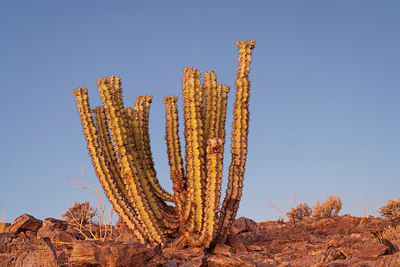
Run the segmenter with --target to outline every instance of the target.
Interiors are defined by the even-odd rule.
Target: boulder
[[[35,233],[42,227],[43,222],[40,220],[32,216],[27,214],[23,214],[14,220],[10,227],[9,232],[10,233],[18,235],[22,232],[24,232],[24,233],[29,231]]]
[[[388,247],[382,244],[378,244],[380,245],[375,245],[359,250],[353,254],[353,258],[354,257],[365,259],[376,258],[380,256],[384,255],[388,253],[389,249]]]
[[[227,237],[226,244],[234,248],[236,254],[237,253],[242,253],[247,252],[247,250],[244,244],[242,243],[238,237],[232,234],[228,234]]]
[[[207,265],[205,266],[212,267],[247,267],[254,266],[256,265],[250,264],[238,258],[228,257],[214,256],[207,258]]]
[[[75,240],[74,236],[66,231],[69,224],[65,221],[59,220],[52,218],[46,218],[43,223],[43,226],[39,229],[37,233],[37,237],[42,238],[47,237],[52,241],[50,242],[65,243],[71,243]]]
[[[46,218],[43,222],[43,228],[47,227],[51,227],[52,229],[56,229],[67,230],[68,226],[68,222],[64,220],[61,220],[53,218]]]
[[[250,219],[243,217],[237,218],[239,219],[234,220],[230,228],[230,233],[234,234],[238,234],[244,232],[255,231],[257,228],[257,223],[254,221]]]
[[[18,253],[12,262],[13,266],[19,267],[20,266],[57,266],[57,259],[55,251],[49,239],[47,238],[42,238],[33,241],[27,246]]]
[[[73,265],[84,266],[144,266],[155,256],[154,252],[143,245],[138,243],[110,243],[98,241],[82,241],[74,243],[69,260],[69,264]]]
[[[9,253],[11,250],[11,246],[13,239],[15,239],[17,236],[13,234],[9,233],[0,233],[0,253]]]

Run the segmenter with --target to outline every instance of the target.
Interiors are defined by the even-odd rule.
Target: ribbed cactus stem
[[[202,86],[200,82],[200,75],[199,71],[193,68],[185,68],[183,79],[183,95],[185,119],[186,156],[186,169],[188,193],[188,202],[192,202],[191,207],[192,216],[189,218],[188,227],[198,233],[201,229],[203,214],[203,200],[202,195],[203,189],[202,184],[204,183],[205,175],[205,158],[204,160],[205,149],[203,145],[203,141],[202,100]]]
[[[207,247],[212,240],[215,235],[215,229],[217,225],[216,217],[219,204],[219,196],[220,194],[218,190],[221,186],[222,171],[219,167],[220,163],[222,166],[222,149],[223,143],[220,138],[209,138],[207,142],[207,173],[205,203],[204,218],[204,222],[201,237],[201,242],[203,246]]]
[[[134,231],[135,236],[142,242],[148,244],[153,244],[157,241],[151,236],[149,232],[145,230],[127,205],[123,200],[116,187],[111,181],[110,175],[111,171],[107,168],[104,157],[103,158],[98,140],[97,131],[95,127],[93,119],[90,113],[90,107],[86,88],[78,88],[72,92],[76,95],[77,106],[81,120],[85,137],[87,141],[88,150],[91,157],[93,165],[95,168],[96,174],[103,188],[105,193],[116,211],[119,215]]]
[[[244,170],[247,152],[247,144],[249,120],[249,110],[248,108],[250,84],[248,77],[251,59],[251,52],[255,45],[255,41],[244,41],[240,42],[235,42],[239,49],[238,66],[235,86],[237,87],[236,98],[234,106],[234,118],[232,134],[231,155],[232,155],[231,164],[229,168],[229,179],[225,198],[222,205],[221,211],[221,215],[218,228],[218,233],[216,240],[221,239],[226,233],[236,215],[239,203],[242,193]]]
[[[185,195],[186,195],[185,180],[185,176],[183,164],[183,160],[181,154],[181,147],[179,135],[178,108],[176,103],[179,97],[168,96],[164,98],[166,114],[166,132],[165,139],[167,143],[167,151],[170,168],[170,177],[173,182],[174,199],[180,216],[183,212]]]
[[[108,118],[115,148],[122,173],[128,181],[132,194],[134,206],[133,208],[136,212],[139,220],[146,229],[151,232],[156,240],[161,243],[165,242],[162,234],[156,223],[156,217],[162,217],[158,210],[157,204],[152,196],[150,187],[144,178],[145,176],[140,165],[139,156],[128,133],[124,107],[120,97],[119,84],[115,85],[115,77],[103,78],[98,81],[100,95],[102,99]]]

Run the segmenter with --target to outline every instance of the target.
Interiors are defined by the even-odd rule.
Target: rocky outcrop
[[[38,230],[42,227],[43,222],[42,221],[37,219],[32,216],[27,214],[24,214],[20,216],[12,223],[8,232],[17,235],[21,233],[25,233],[28,237],[29,235],[30,234],[36,234]]]
[[[234,221],[227,236],[218,244],[206,251],[200,248],[162,248],[158,246],[149,248],[137,243],[123,223],[119,222],[108,235],[107,242],[93,240],[92,232],[95,236],[99,234],[99,226],[91,225],[90,231],[82,226],[74,225],[68,222],[48,217],[43,222],[25,214],[16,219],[11,225],[8,233],[0,233],[0,266],[161,266],[168,267],[203,266],[367,266],[400,266],[400,230],[395,228],[396,224],[381,218],[359,218],[348,215],[316,221],[301,221],[293,222],[269,221],[257,223],[250,219],[242,217]],[[389,235],[387,229],[393,231]]]

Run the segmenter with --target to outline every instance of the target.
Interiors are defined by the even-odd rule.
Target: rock
[[[132,230],[124,223],[122,219],[119,219],[116,224],[115,227],[115,231],[119,234],[119,238],[118,241],[123,242],[139,242],[135,236]]]
[[[38,229],[42,227],[43,222],[41,220],[37,219],[32,216],[27,214],[23,214],[14,220],[10,227],[9,232],[17,235],[23,232],[31,231],[31,232],[35,233],[39,230]]]
[[[234,248],[235,249],[235,253],[242,253],[247,252],[247,250],[245,246],[236,236],[232,234],[228,234],[227,237],[226,244]]]
[[[164,264],[163,267],[178,267],[178,264],[176,260],[174,259]]]
[[[198,256],[200,257],[197,257],[191,260],[184,262],[179,265],[179,267],[199,267],[203,265],[203,256]]]
[[[314,234],[321,235],[321,234],[325,235],[344,234],[348,234],[349,230],[350,229],[354,227],[359,224],[359,218],[353,217],[348,214],[338,217],[331,219],[333,218],[322,219],[312,223],[311,227],[314,228]]]
[[[48,218],[44,220],[42,228],[39,229],[37,233],[37,237],[42,238],[46,237],[50,238],[51,242],[56,243],[68,243],[73,244],[71,243],[75,240],[74,236],[70,233],[66,231],[68,226],[67,222],[65,221],[59,220],[52,218]]]
[[[46,218],[43,222],[43,228],[47,227],[51,227],[53,229],[60,229],[66,231],[68,227],[68,222],[64,220],[61,220],[53,218]]]
[[[230,228],[230,232],[233,234],[238,234],[244,232],[254,231],[257,227],[257,223],[254,221],[250,219],[243,217],[237,218],[239,219],[234,220]]]
[[[243,267],[256,266],[242,261],[241,259],[229,257],[213,256],[211,257],[209,257],[206,262],[208,267]]]
[[[9,253],[0,253],[0,265],[3,261],[4,262],[11,258],[11,254]]]
[[[216,254],[229,252],[233,252],[234,249],[230,246],[227,245],[223,243],[217,243],[215,247],[213,248],[212,253]]]
[[[56,251],[57,258],[57,262],[58,266],[68,266],[68,257],[66,253],[64,252],[66,251]]]
[[[388,254],[393,254],[398,252],[399,250],[398,246],[395,244],[391,242],[387,239],[382,239],[381,241],[383,245],[385,245],[389,249],[387,253]]]
[[[20,251],[13,261],[14,266],[18,267],[19,266],[57,266],[57,259],[55,251],[48,237],[43,239],[38,239],[31,242],[30,244]]]
[[[91,232],[83,228],[79,230],[77,229],[80,229],[75,227],[77,226],[72,225],[68,225],[68,229],[65,231],[68,233],[72,236],[77,240],[85,240],[91,237]]]
[[[98,241],[82,241],[74,243],[69,260],[69,264],[81,266],[145,266],[155,255],[153,251],[138,243],[109,243]]]
[[[261,251],[262,250],[261,247],[260,247],[256,245],[250,245],[246,247],[248,249],[246,250],[253,251]]]
[[[0,233],[0,253],[7,253],[11,252],[11,246],[13,239],[15,239],[17,236],[13,234],[9,233]]]
[[[186,250],[169,248],[166,248],[162,250],[162,251],[165,256],[172,259],[182,260],[187,261],[185,260],[190,260],[196,258],[201,257],[205,254],[204,253],[202,250],[199,252],[194,252]]]
[[[359,250],[353,254],[353,257],[361,258],[365,259],[374,258],[381,256],[385,254],[389,251],[389,248],[386,246],[382,244],[378,245],[371,246],[360,250]]]
[[[335,261],[339,259],[346,259],[346,257],[341,251],[337,249],[332,248],[330,249],[329,249],[323,261],[325,263],[329,263],[333,261]]]

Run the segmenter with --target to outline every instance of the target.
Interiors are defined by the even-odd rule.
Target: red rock
[[[10,259],[11,255],[10,253],[0,253],[0,264],[5,261],[9,259]]]
[[[179,260],[190,260],[194,258],[197,258],[204,255],[204,253],[201,249],[201,252],[194,252],[186,250],[169,248],[166,248],[162,250],[163,254],[167,257],[172,258]]]
[[[51,242],[56,243],[54,242],[61,243],[73,243],[76,239],[69,233],[60,229],[52,229],[49,227],[45,227],[47,228],[43,228],[39,229],[38,234],[37,232],[37,237],[46,237],[50,238]]]
[[[228,234],[227,237],[226,244],[234,248],[236,253],[240,253],[247,252],[247,250],[244,244],[236,236],[232,234]]]
[[[207,259],[207,267],[245,267],[256,266],[251,264],[245,262],[240,259],[236,258],[232,258],[216,256],[212,256]]]
[[[244,232],[254,231],[257,227],[257,223],[254,221],[250,219],[243,217],[237,218],[239,219],[234,220],[230,228],[230,232],[233,234],[238,234]]]
[[[15,265],[13,266],[57,266],[57,260],[55,251],[49,239],[45,238],[46,239],[40,239],[32,241],[31,243],[19,252],[16,258],[13,262]]]
[[[97,241],[81,241],[74,244],[69,260],[69,264],[81,266],[144,266],[155,256],[153,251],[138,243],[109,243]]]
[[[35,233],[39,230],[38,229],[42,227],[43,222],[41,220],[37,219],[32,216],[27,214],[23,214],[14,220],[10,227],[9,232],[17,235],[22,232],[30,231]]]
[[[17,238],[17,236],[13,234],[9,233],[0,233],[0,253],[9,253],[11,250],[11,246],[13,239]]]
[[[362,258],[375,258],[383,255],[387,253],[389,249],[388,248],[388,247],[382,244],[378,245],[376,245],[365,248],[358,251],[353,254],[353,257]]]
[[[56,229],[67,230],[68,226],[68,222],[64,220],[61,220],[53,218],[46,218],[43,222],[43,226],[41,227],[51,227],[52,229]]]
[[[359,224],[359,218],[353,217],[348,214],[342,216],[331,219],[322,219],[312,223],[311,227],[314,228],[314,233],[317,234],[331,235],[338,234],[348,234],[349,229],[353,226]]]
[[[228,252],[233,252],[234,249],[230,246],[227,245],[223,243],[217,243],[212,252],[215,254],[223,253]]]

